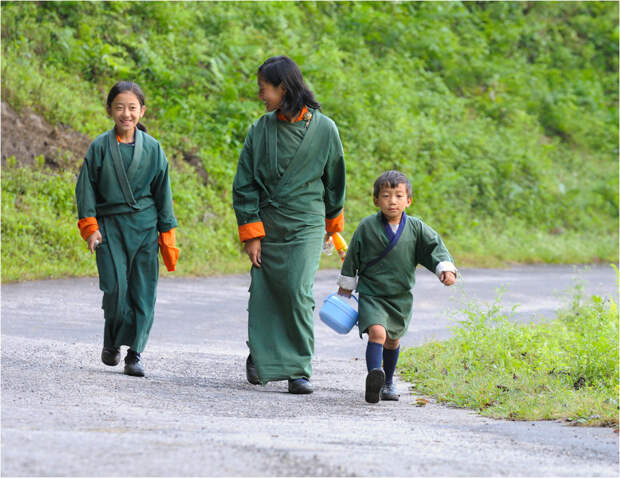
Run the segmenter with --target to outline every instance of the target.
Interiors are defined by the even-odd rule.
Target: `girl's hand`
[[[93,252],[94,253],[95,248],[102,242],[102,236],[99,230],[97,230],[87,238],[87,244],[88,248],[92,255]]]
[[[454,272],[446,271],[441,273],[440,280],[445,286],[450,286],[454,284],[456,280],[456,276]]]
[[[347,297],[351,297],[352,291],[353,290],[344,289],[341,287],[339,287],[338,291],[338,295],[339,295]]]
[[[251,261],[254,266],[260,268],[261,266],[261,238],[251,239],[247,240],[244,244],[244,250],[248,255]]]

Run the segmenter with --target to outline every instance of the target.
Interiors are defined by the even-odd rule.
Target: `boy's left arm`
[[[450,254],[438,233],[429,226],[420,221],[420,229],[416,243],[416,256],[417,262],[421,264],[429,270],[435,273],[442,283],[447,286],[454,285],[458,271]]]

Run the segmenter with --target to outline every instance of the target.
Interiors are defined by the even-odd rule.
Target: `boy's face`
[[[389,222],[393,224],[399,223],[403,212],[412,203],[412,198],[408,196],[406,185],[402,183],[393,188],[388,185],[383,187],[380,191],[378,197],[374,197],[374,204],[379,207]]]

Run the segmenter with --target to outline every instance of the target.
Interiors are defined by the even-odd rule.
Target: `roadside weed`
[[[417,392],[433,396],[440,402],[459,407],[473,408],[486,416],[519,420],[567,420],[577,424],[611,426],[618,425],[618,313],[615,301],[597,296],[584,300],[578,288],[570,305],[560,311],[554,320],[538,324],[518,324],[510,321],[510,315],[502,312],[500,298],[485,308],[470,303],[464,310],[465,318],[455,330],[453,338],[442,342],[434,342],[406,350],[399,366],[401,376],[412,383]]]

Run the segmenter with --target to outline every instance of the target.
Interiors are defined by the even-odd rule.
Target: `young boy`
[[[381,211],[362,220],[354,233],[338,279],[339,294],[349,297],[354,288],[359,292],[359,332],[368,334],[366,357],[368,373],[366,379],[365,400],[370,403],[376,403],[380,400],[399,400],[393,378],[399,354],[399,340],[407,331],[412,313],[413,297],[411,291],[415,283],[415,269],[417,264],[421,264],[436,274],[444,285],[449,286],[455,283],[457,270],[449,253],[438,234],[420,220],[406,215],[404,210],[412,203],[412,187],[408,179],[399,171],[389,171],[382,174],[374,183],[374,203]]]

